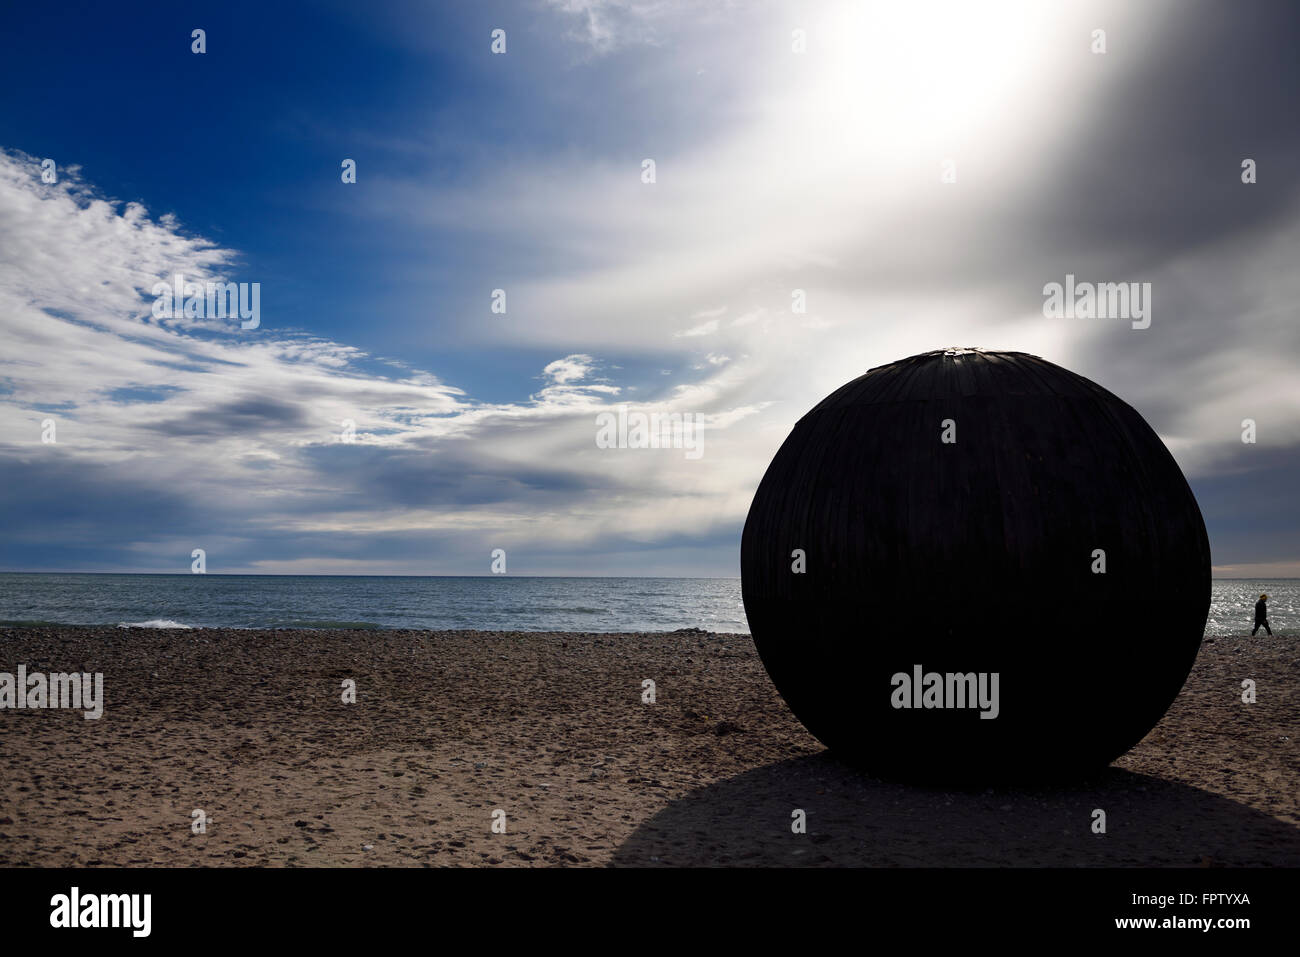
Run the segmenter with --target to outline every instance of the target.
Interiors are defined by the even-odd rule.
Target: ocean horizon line
[[[581,575],[577,574],[539,575],[499,574],[474,575],[466,574],[386,574],[364,573],[261,573],[239,572],[206,572],[197,574],[192,572],[150,572],[138,571],[116,572],[58,570],[24,571],[0,569],[0,575],[78,575],[164,577],[192,578],[201,577],[244,578],[345,578],[422,579],[577,579],[611,580],[624,579],[721,581],[740,580],[741,575]],[[1300,576],[1212,576],[1212,581],[1300,581]]]
[[[0,575],[83,575],[196,578],[203,577],[246,578],[394,578],[433,579],[603,579],[611,580],[626,579],[663,580],[740,580],[740,576],[620,575],[530,575],[508,574],[466,575],[438,574],[377,574],[355,573],[282,573],[206,572],[202,573],[164,572],[17,571],[0,569]]]

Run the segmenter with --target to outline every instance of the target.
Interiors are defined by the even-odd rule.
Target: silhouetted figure
[[[1255,605],[1255,621],[1252,636],[1256,634],[1258,630],[1262,625],[1265,629],[1267,634],[1271,637],[1271,629],[1267,620],[1267,594],[1262,594]]]

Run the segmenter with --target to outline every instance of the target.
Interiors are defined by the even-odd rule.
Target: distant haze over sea
[[[472,629],[484,630],[622,632],[698,628],[716,632],[747,633],[739,578],[695,578],[429,577],[48,574],[0,573],[0,625],[47,623],[160,627]],[[1254,602],[1260,593],[1268,593],[1270,622],[1275,633],[1300,633],[1300,579],[1260,580],[1214,580],[1207,634],[1250,634]]]

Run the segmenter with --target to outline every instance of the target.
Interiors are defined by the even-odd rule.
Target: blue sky
[[[1146,415],[1177,456],[1203,505],[1220,574],[1300,574],[1293,475],[1300,458],[1296,256],[1300,231],[1293,7],[1260,3],[1248,19],[1206,4],[832,4],[541,0],[515,4],[153,4],[14,7],[0,45],[0,460],[5,474],[0,569],[185,572],[192,547],[206,548],[210,571],[484,574],[491,548],[507,547],[515,574],[735,574],[743,514],[764,467],[794,421],[824,395],[868,368],[928,349],[962,344],[1031,351],[1101,382]],[[1045,318],[1041,288],[1069,272],[1100,281],[1150,280],[1158,291],[1152,328]],[[261,284],[261,326],[153,320],[150,285],[175,273]],[[700,416],[707,452],[596,449],[594,416],[623,404]],[[1240,157],[1259,161],[1259,183],[1240,184]],[[1257,445],[1239,442],[1244,417],[1260,422]],[[507,290],[506,315],[489,311],[494,288]],[[1088,49],[1096,27],[1107,28],[1107,53]],[[57,162],[58,183],[40,182],[43,158]],[[357,161],[357,183],[339,181],[344,158]],[[942,184],[939,164],[954,158],[958,182]],[[191,53],[192,29],[205,29],[207,53]],[[794,288],[807,291],[807,313],[791,313]],[[506,54],[490,52],[494,28],[506,30]],[[658,164],[655,184],[640,180],[645,157]],[[58,441],[42,443],[42,422],[54,419]],[[792,52],[792,30],[805,31],[807,52]],[[340,441],[344,420],[356,422],[356,442]]]
[[[461,380],[488,401],[526,395],[543,356],[535,349],[485,358],[431,333],[441,311],[482,305],[486,297],[467,294],[465,273],[481,274],[482,262],[454,229],[415,230],[357,209],[367,203],[366,189],[384,178],[407,178],[451,188],[473,174],[481,152],[548,154],[566,147],[566,127],[554,136],[542,120],[550,108],[530,77],[556,72],[518,43],[519,51],[490,60],[471,52],[468,37],[490,35],[490,9],[430,12],[431,4],[398,4],[378,18],[352,4],[134,4],[130,16],[111,6],[87,3],[72,22],[64,9],[33,7],[10,20],[4,64],[3,140],[38,156],[64,157],[93,169],[93,181],[109,195],[146,202],[152,214],[174,213],[187,233],[237,248],[240,273],[260,278],[278,329],[300,328],[426,368],[452,353]],[[362,164],[355,191],[336,189],[344,156]],[[201,24],[210,39],[204,56],[191,53],[190,31]],[[522,34],[536,16],[516,16]],[[57,38],[58,66],[49,62]],[[420,31],[418,44],[404,34]]]

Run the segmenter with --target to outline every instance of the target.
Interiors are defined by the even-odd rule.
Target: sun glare
[[[1037,49],[1033,39],[1048,12],[1043,4],[1008,2],[985,5],[956,0],[923,0],[913,3],[844,3],[827,15],[814,34],[823,41],[824,67],[816,79],[812,98],[822,119],[835,127],[836,138],[852,153],[880,150],[908,155],[940,149],[1015,115],[1016,108],[1034,95],[1035,89],[1025,81]]]

